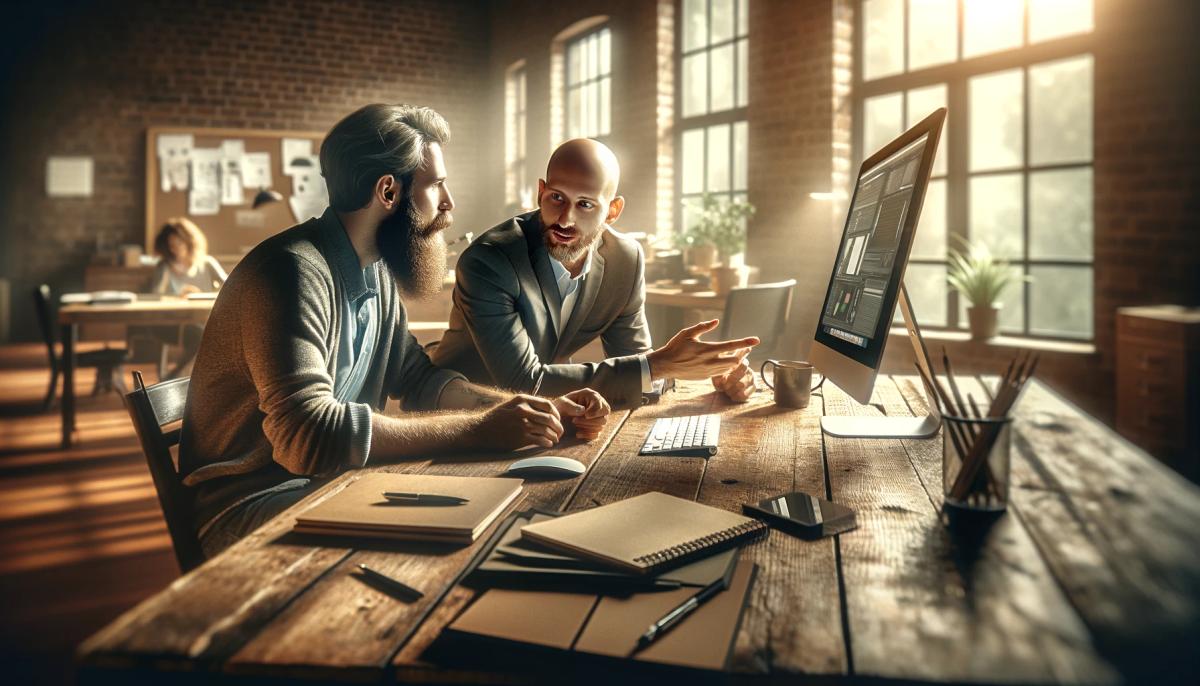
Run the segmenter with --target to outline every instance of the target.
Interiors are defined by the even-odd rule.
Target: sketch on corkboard
[[[154,237],[166,219],[185,215],[201,227],[208,239],[210,252],[229,268],[260,241],[311,216],[320,216],[329,202],[317,155],[324,133],[316,132],[190,127],[149,127],[146,134],[146,178],[145,251],[152,252]],[[255,199],[263,191],[274,191],[284,198],[282,202],[268,202],[255,207]]]

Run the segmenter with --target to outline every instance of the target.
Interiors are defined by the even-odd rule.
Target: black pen
[[[392,590],[417,599],[421,598],[425,595],[420,591],[399,581],[374,570],[360,563],[359,568],[367,578],[375,581]]]
[[[726,580],[722,577],[704,588],[678,606],[673,609],[649,627],[647,631],[639,638],[635,651],[641,650],[655,641],[702,605],[727,587]]]
[[[384,492],[383,495],[386,499],[393,502],[417,505],[461,505],[470,501],[466,498],[444,495],[398,492]]]

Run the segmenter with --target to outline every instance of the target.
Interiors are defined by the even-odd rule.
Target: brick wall
[[[29,339],[38,335],[25,294],[34,283],[47,279],[56,289],[81,287],[83,270],[101,233],[114,242],[142,243],[144,227],[144,133],[152,125],[210,126],[273,129],[326,130],[343,115],[368,102],[410,102],[433,106],[449,119],[455,138],[447,150],[451,189],[459,206],[455,234],[486,222],[478,156],[486,112],[479,101],[486,58],[488,5],[471,0],[417,0],[384,4],[366,0],[266,2],[189,2],[169,1],[134,3],[52,3],[40,11],[6,9],[6,63],[3,181],[0,191],[3,244],[0,275],[13,280],[14,337]],[[44,190],[45,160],[49,155],[89,155],[95,160],[95,195],[88,199],[47,199]]]

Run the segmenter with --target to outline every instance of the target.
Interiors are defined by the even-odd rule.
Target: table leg
[[[74,372],[76,363],[75,352],[75,346],[78,334],[78,327],[73,324],[64,324],[61,331],[62,342],[63,391],[62,398],[62,448],[71,448],[73,431],[75,427],[75,397]]]

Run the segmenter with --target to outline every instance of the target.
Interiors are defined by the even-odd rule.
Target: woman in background
[[[207,240],[201,229],[186,217],[169,218],[156,236],[153,248],[160,258],[154,276],[152,290],[156,293],[179,296],[217,291],[227,279],[227,274],[215,258],[207,253]],[[161,344],[159,371],[162,379],[177,377],[192,362],[198,349],[203,330],[202,325],[186,324],[179,327],[160,330],[158,326],[149,334]],[[168,372],[166,368],[168,345],[182,344],[181,360]]]
[[[187,218],[178,217],[170,219],[163,225],[155,239],[154,248],[160,258],[153,282],[153,292],[172,295],[186,295],[190,293],[215,291],[225,282],[227,275],[216,259],[207,253],[207,239],[199,227]]]

